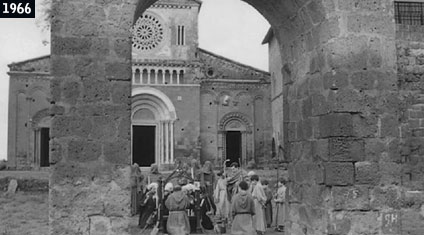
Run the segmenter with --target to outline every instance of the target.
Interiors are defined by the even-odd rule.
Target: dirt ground
[[[3,192],[0,197],[0,235],[48,235],[48,192],[17,192],[14,196],[5,197]],[[128,231],[132,235],[138,235],[143,231],[137,227],[138,218],[135,215],[132,219],[132,224]],[[271,235],[276,234],[283,235],[283,233],[275,233],[270,228],[266,235]],[[143,232],[143,234],[150,234],[150,229]]]
[[[2,192],[0,198],[0,235],[41,235],[48,234],[48,192],[17,192],[15,195],[7,197]]]

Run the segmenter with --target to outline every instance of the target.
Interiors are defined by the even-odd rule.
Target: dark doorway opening
[[[41,128],[40,133],[40,167],[48,167],[50,166],[49,161],[49,139],[50,141],[49,132],[49,128]]]
[[[236,162],[240,165],[241,159],[241,132],[239,131],[227,131],[226,136],[226,159],[227,159],[231,160],[227,163],[228,167],[231,163]]]
[[[146,167],[150,166],[155,163],[155,126],[133,126],[132,153],[132,157],[133,163],[137,163],[141,167]]]

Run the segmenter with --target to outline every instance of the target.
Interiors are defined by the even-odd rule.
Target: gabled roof
[[[23,61],[18,62],[14,62],[8,65],[10,72],[24,72],[45,73],[50,73],[50,55],[45,55],[47,56],[43,56]]]
[[[265,44],[269,43],[271,41],[274,36],[274,32],[272,28],[270,27],[262,42],[262,45]]]
[[[269,81],[270,77],[270,73],[241,63],[224,57],[213,53],[204,49],[198,48],[198,55],[202,63],[204,63],[206,67],[210,68],[214,68],[215,73],[216,72],[215,76],[224,79],[229,79],[252,80],[262,80]]]

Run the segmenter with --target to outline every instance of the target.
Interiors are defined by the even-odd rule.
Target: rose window
[[[159,20],[157,20],[153,15],[145,14],[138,19],[132,29],[133,33],[133,47],[140,50],[150,50],[156,48],[160,44],[163,39],[163,28]]]

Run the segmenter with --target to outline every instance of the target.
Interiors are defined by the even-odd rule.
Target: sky
[[[199,18],[199,47],[220,55],[263,70],[268,71],[268,49],[267,45],[260,45],[263,39],[270,26],[268,22],[254,8],[240,0],[203,0]],[[40,12],[42,0],[35,0],[36,4],[36,19],[8,19],[0,18],[0,27],[1,31],[0,38],[0,159],[7,159],[7,131],[8,99],[9,77],[7,74],[9,70],[7,65],[13,62],[17,62],[49,54],[50,52],[50,44],[43,43],[50,38],[49,32],[43,29],[42,15]]]

